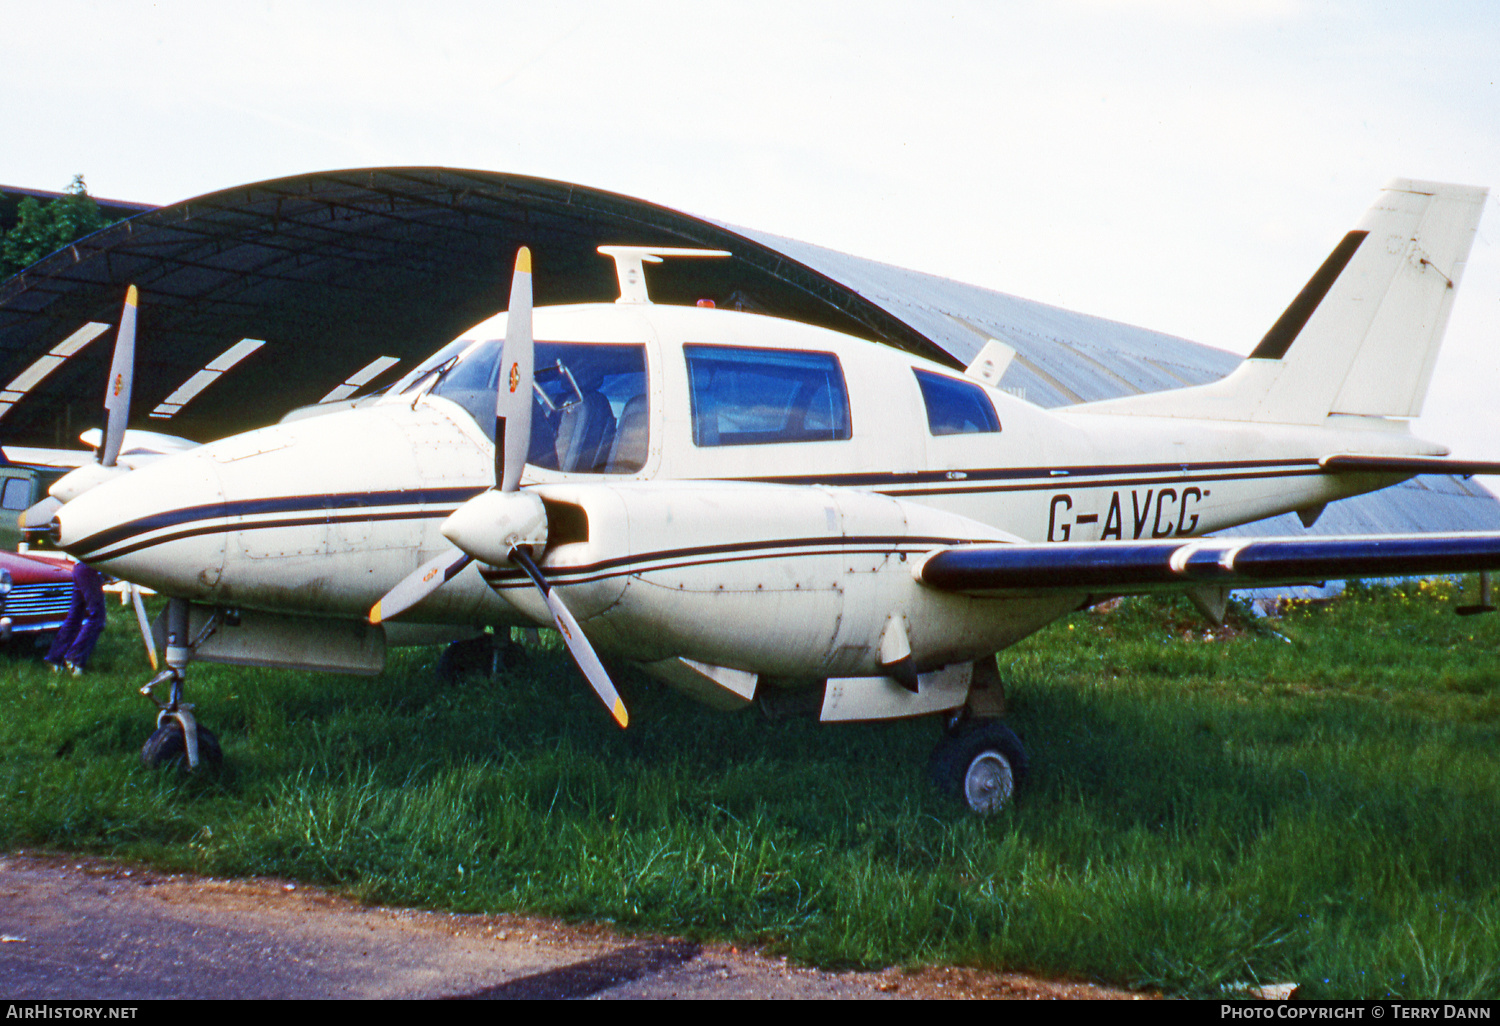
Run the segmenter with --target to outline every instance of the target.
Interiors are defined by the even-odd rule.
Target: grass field
[[[1178,601],[1130,600],[1111,612],[1080,612],[1001,656],[1015,727],[1031,752],[1032,774],[1016,805],[992,820],[975,820],[925,785],[924,766],[939,729],[935,722],[842,725],[709,713],[639,678],[622,680],[632,727],[618,731],[548,634],[522,667],[494,681],[434,682],[435,650],[401,650],[374,680],[195,665],[190,698],[225,746],[227,771],[212,781],[143,770],[136,760],[153,715],[135,689],[146,675],[126,615],[116,614],[89,677],[56,678],[31,658],[0,659],[0,846],[86,851],[214,874],[280,874],[331,886],[366,900],[462,911],[528,911],[711,939],[741,939],[822,966],[947,963],[1014,968],[1207,997],[1242,983],[1300,981],[1307,997],[1500,997],[1500,616],[1454,617],[1457,586],[1442,581],[1396,589],[1354,589],[1341,601],[1213,631]]]

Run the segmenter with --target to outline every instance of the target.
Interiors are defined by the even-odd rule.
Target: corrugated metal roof
[[[781,251],[840,283],[918,330],[966,365],[991,337],[1013,346],[1019,358],[1008,371],[1004,385],[1023,391],[1030,402],[1049,407],[1205,383],[1230,373],[1242,359],[1230,353],[1173,336],[850,255],[806,243],[735,226],[732,230]]]

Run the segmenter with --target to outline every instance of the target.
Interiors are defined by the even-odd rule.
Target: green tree
[[[110,223],[87,192],[83,176],[75,175],[65,194],[45,204],[29,197],[22,200],[17,206],[17,224],[5,235],[0,252],[0,279],[12,275],[77,239],[101,228]]]

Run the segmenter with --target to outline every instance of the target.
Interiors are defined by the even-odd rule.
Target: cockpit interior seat
[[[645,463],[648,451],[648,414],[649,408],[647,396],[643,394],[632,397],[625,405],[618,420],[606,472],[617,473],[630,473],[640,470]]]
[[[615,419],[608,399],[600,392],[591,390],[583,393],[582,401],[563,409],[558,424],[556,446],[559,470],[570,472],[595,472],[608,457],[615,434]]]

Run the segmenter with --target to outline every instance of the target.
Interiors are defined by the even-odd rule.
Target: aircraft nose
[[[106,573],[180,597],[210,599],[224,566],[226,510],[224,490],[213,461],[188,454],[166,458],[102,483],[68,502],[55,512],[51,527],[52,539],[64,552]]]

